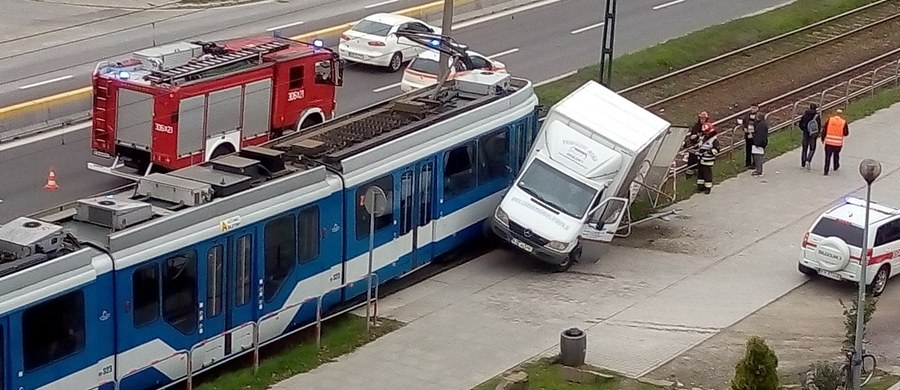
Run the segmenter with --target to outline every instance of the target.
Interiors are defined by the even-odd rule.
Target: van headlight
[[[495,213],[495,217],[503,224],[507,226],[509,222],[507,213],[504,213],[506,212],[502,210],[502,208],[498,206]]]
[[[556,241],[550,241],[545,245],[550,248],[558,251],[562,251],[566,249],[568,245],[567,243]]]

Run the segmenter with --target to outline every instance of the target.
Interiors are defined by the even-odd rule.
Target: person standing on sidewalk
[[[745,148],[745,169],[755,169],[754,160],[751,151],[752,140],[750,140],[754,131],[753,131],[752,127],[758,116],[759,106],[758,104],[752,104],[749,111],[739,123],[741,125],[744,132]]]
[[[708,113],[704,111],[698,114],[698,120],[691,128],[688,137],[685,141],[683,147],[688,152],[687,167],[686,174],[688,178],[692,177],[698,168],[699,158],[697,154],[697,148],[700,143],[700,139],[703,134],[703,126],[709,122]]]
[[[751,176],[759,177],[763,176],[763,167],[765,159],[765,148],[767,147],[768,139],[769,126],[764,114],[760,112],[757,112],[753,121],[750,126],[752,129],[750,140],[752,145],[750,149],[752,153],[755,169]]]
[[[846,120],[841,117],[842,109],[837,109],[835,114],[828,119],[823,126],[825,131],[821,132],[821,138],[824,144],[825,154],[824,175],[828,175],[830,166],[833,160],[833,171],[838,171],[840,164],[840,159],[839,155],[843,145],[843,139],[849,135],[849,129]]]
[[[798,125],[801,130],[802,134],[801,163],[801,168],[811,169],[811,162],[816,150],[816,142],[820,134],[822,127],[821,118],[819,114],[817,105],[814,103],[810,103],[809,107],[804,113],[800,119]]]
[[[713,184],[713,168],[716,158],[719,154],[720,146],[715,129],[711,123],[705,123],[702,127],[702,138],[700,139],[698,151],[699,162],[698,167],[697,192],[703,192],[710,195]]]

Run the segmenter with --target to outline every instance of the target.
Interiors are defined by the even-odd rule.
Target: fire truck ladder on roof
[[[218,55],[212,58],[202,60],[192,61],[187,64],[179,66],[164,71],[155,70],[151,71],[151,75],[145,77],[148,81],[159,84],[164,83],[171,83],[178,79],[201,73],[212,69],[224,66],[259,57],[266,54],[286,49],[290,46],[290,43],[275,41],[271,41],[265,43],[248,47],[229,53]]]

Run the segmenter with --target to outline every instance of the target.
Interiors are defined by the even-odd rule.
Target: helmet
[[[708,118],[708,113],[705,111],[703,111],[699,113],[698,117],[703,118]]]

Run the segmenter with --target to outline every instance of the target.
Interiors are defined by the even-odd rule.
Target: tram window
[[[318,257],[320,244],[319,225],[319,206],[312,206],[301,211],[298,216],[298,263],[303,264],[308,263]]]
[[[266,223],[265,228],[265,267],[264,296],[267,301],[272,300],[287,277],[293,269],[296,259],[296,243],[294,218],[292,214],[279,217]]]
[[[444,179],[444,198],[448,199],[459,195],[475,187],[476,183],[476,169],[474,149],[474,143],[470,142],[449,151],[445,154]]]
[[[207,255],[207,280],[206,317],[216,317],[221,313],[223,304],[222,302],[223,290],[223,273],[224,249],[222,245],[217,245],[210,248]]]
[[[195,251],[191,250],[166,259],[162,274],[162,293],[163,297],[162,310],[164,320],[184,334],[191,334],[196,330],[198,319],[197,262],[197,255]]]
[[[32,371],[52,362],[74,354],[82,350],[85,346],[85,323],[84,296],[82,290],[77,290],[26,309],[22,317],[23,363],[26,371]]]
[[[235,294],[235,306],[244,306],[250,299],[252,275],[251,276],[253,247],[252,242],[252,236],[248,234],[241,237],[237,240],[235,282],[236,289]]]
[[[135,270],[132,276],[133,300],[133,323],[136,328],[156,321],[159,315],[159,283],[158,268],[157,264],[152,264],[141,267]]]
[[[509,172],[508,166],[509,150],[509,132],[505,129],[501,131],[481,136],[478,141],[480,151],[479,178],[479,183],[484,183],[499,178],[506,177]]]
[[[412,219],[413,213],[413,171],[408,170],[401,173],[400,192],[400,214],[399,218],[400,228],[400,235],[405,235],[412,229],[413,223]]]
[[[375,216],[374,229],[377,232],[390,226],[393,224],[393,176],[386,175],[368,183],[361,185],[356,192],[357,205],[356,210],[356,236],[358,241],[368,237],[370,228],[369,213],[365,207],[365,195],[369,187],[374,186],[378,186],[384,191],[386,199],[387,206],[384,214]]]

